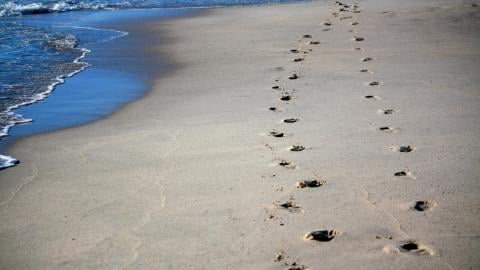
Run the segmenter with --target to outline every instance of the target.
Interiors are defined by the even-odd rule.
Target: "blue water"
[[[130,46],[138,46],[137,42],[128,29],[111,29],[108,22],[122,20],[126,22],[147,17],[165,17],[185,15],[188,11],[170,8],[228,6],[290,2],[302,0],[273,0],[269,1],[249,0],[75,0],[63,1],[41,0],[24,0],[6,1],[0,0],[0,138],[5,141],[7,136],[16,137],[63,128],[88,122],[111,113],[119,106],[142,95],[148,84],[148,73],[138,65],[128,65],[129,59],[118,54],[112,56],[110,47],[123,45],[124,50]],[[0,154],[0,169],[16,165],[18,161],[12,157]],[[137,66],[137,70],[120,70],[111,66]],[[45,105],[39,106],[26,106],[40,102]],[[50,96],[54,90],[60,93]]]

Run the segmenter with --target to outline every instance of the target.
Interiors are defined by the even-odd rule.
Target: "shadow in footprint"
[[[289,95],[283,95],[280,99],[280,100],[285,101],[290,101],[291,100],[291,96]]]
[[[307,44],[312,45],[317,45],[321,43],[318,41],[311,41]]]
[[[286,118],[288,119],[284,119],[283,122],[286,123],[294,123],[298,121],[300,119],[294,118]]]
[[[382,99],[378,96],[372,95],[368,95],[364,96],[364,98],[369,99],[379,100]]]
[[[393,112],[397,112],[395,110],[391,109],[386,109],[384,110],[379,110],[378,113],[389,115],[395,113]]]
[[[284,137],[284,133],[283,132],[271,131],[270,134],[271,136],[276,137]]]
[[[361,61],[366,62],[372,61],[374,59],[370,57],[365,57],[367,58],[362,58]]]
[[[409,153],[415,150],[416,149],[412,146],[408,145],[404,146],[393,146],[389,147],[390,150],[395,152],[408,153]]]
[[[293,265],[293,264],[286,270],[309,270],[311,269],[306,266],[304,265],[295,265],[297,264]]]
[[[322,186],[326,184],[328,182],[324,180],[303,180],[296,183],[296,185],[297,188],[314,188]]]
[[[429,200],[425,201],[417,201],[414,206],[413,208],[418,211],[427,211],[432,209],[435,205],[435,203],[433,201]]]
[[[355,37],[354,40],[358,42],[364,41],[365,39],[366,38],[359,37]]]
[[[298,79],[298,75],[296,74],[292,74],[289,78],[290,80],[294,80]]]
[[[369,85],[372,86],[376,86],[380,85],[380,82],[376,81],[372,82],[370,82]]]
[[[338,234],[338,232],[334,230],[320,230],[318,231],[314,231],[307,233],[304,237],[304,239],[310,240],[314,240],[323,242],[327,242],[333,240]]]
[[[288,210],[290,212],[299,213],[297,212],[302,212],[300,206],[296,205],[295,201],[292,199],[289,200],[285,202],[280,204],[276,204],[276,206],[281,208],[284,209]]]
[[[308,34],[306,34],[301,37],[305,38],[312,38],[312,35]]]
[[[432,255],[434,254],[432,250],[426,246],[414,240],[409,240],[400,245],[399,248],[400,251],[406,253],[413,253],[417,255]]]
[[[400,146],[398,150],[399,152],[406,153],[412,152],[415,149],[411,146]]]
[[[290,149],[290,151],[297,152],[299,152],[305,150],[305,147],[301,145],[293,145]]]
[[[295,53],[299,53],[299,50],[295,49],[291,49],[290,52]]]
[[[304,60],[303,58],[296,58],[292,61],[296,62],[300,62]]]
[[[271,111],[275,111],[278,109],[275,107],[269,107],[269,110]]]
[[[409,169],[406,169],[398,171],[393,174],[396,177],[401,178],[405,178],[416,179],[416,178]]]
[[[293,163],[289,161],[283,160],[282,160],[277,164],[280,166],[285,168],[292,169],[296,168],[296,165]]]

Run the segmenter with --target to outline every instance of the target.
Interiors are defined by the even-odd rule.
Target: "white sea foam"
[[[20,162],[18,160],[10,156],[0,155],[0,170],[2,170],[16,165]]]
[[[0,5],[0,17],[19,16],[19,15],[38,14],[45,13],[62,12],[78,10],[89,9],[93,10],[98,9],[106,9],[113,8],[118,5],[113,4],[101,3],[75,2],[74,3],[67,1],[61,1],[54,3],[48,3],[36,2],[23,4],[10,1]]]
[[[129,33],[124,31],[116,30],[112,29],[98,28],[82,26],[78,26],[60,25],[55,25],[52,27],[59,28],[66,28],[81,29],[85,29],[95,31],[106,31],[111,32],[116,34],[113,34],[109,37],[104,39],[98,40],[94,43],[102,43],[114,40],[115,39],[123,37],[128,35]]]

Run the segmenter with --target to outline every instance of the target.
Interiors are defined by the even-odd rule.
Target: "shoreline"
[[[124,10],[115,14],[110,11],[82,11],[84,18],[79,26],[62,26],[66,27],[97,29],[101,31],[112,31],[125,33],[119,38],[123,38],[134,30],[134,37],[126,37],[126,40],[116,41],[117,37],[113,37],[109,40],[87,45],[82,50],[90,52],[85,56],[78,57],[85,60],[86,66],[72,74],[67,74],[62,80],[69,80],[67,85],[63,82],[55,82],[47,92],[46,96],[39,100],[25,105],[16,106],[15,114],[25,115],[34,121],[12,125],[7,136],[3,137],[0,143],[0,150],[4,153],[20,141],[36,135],[45,134],[82,126],[105,119],[127,104],[140,98],[148,92],[152,84],[152,77],[157,77],[161,74],[153,75],[153,67],[164,74],[168,69],[175,69],[171,60],[164,55],[156,58],[157,63],[153,63],[146,55],[147,51],[141,43],[146,43],[148,39],[143,28],[152,20],[160,21],[168,20],[173,17],[196,16],[201,12],[185,8],[174,11],[154,10]],[[131,77],[130,81],[122,81],[126,86],[113,82],[115,76]],[[139,59],[144,59],[143,63],[123,57],[130,53],[135,53]],[[104,94],[114,88],[124,89],[115,94]],[[95,91],[85,91],[84,88],[94,88],[100,94],[95,97]],[[96,116],[82,107],[98,111]],[[109,109],[99,109],[93,107],[97,104]],[[96,14],[107,14],[100,20],[94,18],[101,16]],[[105,58],[118,59],[111,63]],[[68,109],[65,104],[73,104]],[[63,114],[56,115],[61,109]],[[108,52],[112,49],[119,52]],[[65,17],[70,14],[60,14]],[[130,46],[134,51],[128,51]],[[87,71],[87,74],[77,74]],[[110,42],[117,42],[111,46]],[[97,84],[89,82],[94,80]],[[142,21],[138,21],[141,17]]]
[[[150,21],[144,29],[151,37],[148,50],[152,58],[159,54],[167,55],[179,68],[165,76],[154,78],[151,90],[100,121],[23,139],[11,146],[13,153],[25,161],[21,165],[1,172],[0,207],[0,268],[13,269],[249,269],[314,269],[320,265],[327,269],[464,269],[480,267],[478,252],[478,168],[479,100],[476,87],[480,82],[475,73],[480,66],[480,53],[475,46],[480,37],[472,34],[479,27],[476,7],[451,1],[365,1],[343,12],[332,2],[314,2],[210,10],[205,14],[160,22]],[[295,119],[296,123],[286,123],[284,119]],[[170,40],[166,44],[159,33]],[[331,231],[326,239],[322,231]]]

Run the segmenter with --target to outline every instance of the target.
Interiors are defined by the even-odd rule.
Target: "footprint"
[[[384,110],[378,110],[378,113],[385,114],[390,115],[388,114],[392,114],[397,111],[393,110],[394,109],[386,109]]]
[[[426,201],[417,201],[414,206],[413,208],[418,211],[427,211],[432,209],[436,205],[435,202],[431,201],[432,200],[428,200]]]
[[[406,240],[397,246],[389,245],[383,248],[384,252],[389,253],[408,253],[418,255],[426,255],[430,256],[434,255],[434,253],[432,249],[422,244],[415,240]]]
[[[291,96],[289,95],[283,95],[280,99],[280,100],[285,101],[290,101],[291,100]]]
[[[295,265],[292,264],[288,269],[289,270],[310,270],[310,268],[306,267],[308,266],[302,265],[296,265],[296,263],[294,263]]]
[[[369,57],[364,58],[360,59],[360,60],[364,62],[368,62],[373,60],[373,58]]]
[[[408,177],[412,179],[416,179],[416,177],[412,175],[412,173],[407,169],[405,170],[398,171],[393,174],[396,177]]]
[[[354,40],[358,42],[364,41],[365,39],[361,37],[355,37]]]
[[[299,152],[305,150],[305,147],[301,145],[293,145],[290,149],[290,151]]]
[[[376,86],[380,85],[380,82],[376,81],[372,81],[374,82],[370,82],[369,85],[372,86]]]
[[[312,45],[317,45],[321,43],[318,41],[311,41],[307,44]]]
[[[312,35],[308,34],[305,34],[301,37],[306,38],[312,38]]]
[[[279,204],[275,204],[276,206],[287,210],[291,212],[302,212],[300,206],[296,205],[295,201],[291,198],[291,199],[283,203]]]
[[[389,149],[395,152],[408,153],[413,151],[416,149],[412,146],[408,145],[406,146],[395,146],[389,147]]]
[[[359,22],[353,22],[350,24],[354,26],[359,25]]]
[[[360,72],[365,73],[373,73],[367,69],[363,69],[361,70],[360,71]]]
[[[433,255],[433,251],[429,248],[428,247],[413,240],[410,240],[405,242],[399,246],[400,250],[400,251],[405,252],[413,253],[421,255]]]
[[[395,133],[396,131],[397,130],[393,127],[383,126],[384,127],[380,127],[379,130],[387,133]]]
[[[364,49],[360,47],[356,47],[355,50],[358,51],[364,51]]]
[[[322,230],[318,231],[314,231],[307,233],[304,237],[304,239],[310,240],[314,240],[318,241],[325,242],[333,240],[335,236],[339,234],[337,231],[333,230]]]
[[[283,132],[271,131],[270,134],[271,136],[276,137],[284,137],[284,133]]]
[[[277,164],[279,165],[286,168],[292,169],[296,168],[296,165],[293,163],[289,161],[283,160],[282,160]]]
[[[398,150],[399,152],[408,153],[413,151],[414,149],[414,147],[407,145],[409,146],[400,146]]]
[[[326,31],[330,31],[332,29],[328,28],[327,29],[323,29],[324,33]]]
[[[300,119],[294,118],[286,118],[288,119],[284,119],[283,122],[286,123],[294,123],[298,121]]]
[[[299,53],[299,50],[295,49],[291,49],[290,52],[295,53]]]
[[[328,182],[324,180],[303,180],[296,183],[296,185],[297,188],[306,188],[306,187],[310,188],[314,188],[322,186],[326,184]]]
[[[298,78],[298,75],[296,74],[292,74],[289,78],[290,80],[294,80]]]
[[[304,60],[303,58],[296,58],[292,61],[296,62],[300,62]]]
[[[372,95],[365,95],[367,96],[363,96],[367,99],[372,99],[378,100],[382,99],[378,96]]]
[[[274,90],[280,89],[280,86],[276,85],[271,87],[273,88],[271,89],[276,89]]]
[[[327,26],[332,26],[333,24],[329,22],[326,22],[322,25]]]
[[[269,107],[269,110],[274,111],[278,110],[277,109],[276,107]]]

